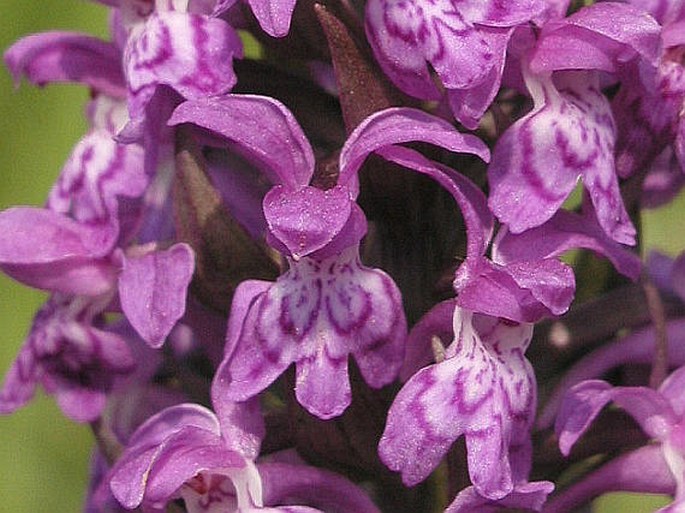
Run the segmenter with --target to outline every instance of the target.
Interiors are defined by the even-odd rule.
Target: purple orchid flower
[[[395,143],[418,140],[439,144],[452,150],[486,155],[487,150],[476,137],[460,135],[449,124],[417,111],[402,109],[388,110],[370,117],[355,130],[341,151],[339,179],[336,187],[323,191],[308,185],[314,170],[313,154],[308,142],[289,112],[275,101],[263,97],[229,96],[221,99],[186,103],[176,110],[170,123],[192,122],[236,142],[258,163],[265,165],[267,174],[276,185],[264,197],[264,213],[268,228],[267,241],[288,259],[290,269],[275,282],[246,282],[237,289],[230,317],[225,360],[217,372],[215,386],[225,387],[225,395],[235,400],[245,400],[261,392],[295,361],[297,367],[296,396],[305,408],[322,419],[340,415],[352,401],[348,375],[348,355],[354,355],[366,382],[375,389],[395,380],[402,361],[406,328],[400,293],[391,278],[381,271],[364,267],[359,260],[359,243],[366,231],[366,219],[355,201],[358,190],[357,171],[369,153]],[[244,121],[253,129],[246,131]]]
[[[506,321],[456,308],[454,314],[454,342],[447,348],[444,361],[422,369],[409,380],[397,396],[388,414],[388,422],[379,445],[380,458],[393,470],[401,471],[404,483],[409,486],[424,480],[439,463],[454,441],[462,435],[466,438],[469,472],[477,494],[484,502],[500,500],[510,495],[519,486],[525,489],[531,452],[529,432],[535,408],[535,382],[532,368],[523,355],[532,337],[532,324],[513,324]],[[545,484],[530,493],[547,495],[551,490],[551,484]]]
[[[122,309],[138,332],[153,346],[160,346],[185,309],[186,291],[191,279],[194,262],[192,250],[186,244],[178,244],[165,251],[156,251],[156,245],[142,247],[132,244],[132,239],[139,227],[141,213],[139,207],[130,208],[134,204],[123,202],[127,198],[138,200],[149,184],[143,170],[143,150],[137,145],[123,145],[115,142],[109,129],[121,104],[111,103],[106,97],[98,97],[92,110],[95,126],[76,147],[49,196],[46,208],[19,207],[0,212],[0,224],[3,228],[0,238],[0,265],[7,274],[29,285],[46,290],[71,294],[98,296],[118,287]],[[165,275],[165,280],[156,279],[157,275]]]
[[[543,224],[556,213],[581,177],[594,206],[599,223],[607,234],[619,243],[634,245],[635,231],[624,208],[618,187],[614,158],[616,128],[608,99],[601,93],[598,70],[616,74],[629,62],[639,58],[651,64],[656,62],[659,26],[653,19],[631,6],[608,2],[587,7],[562,20],[553,20],[546,23],[534,48],[522,58],[524,78],[535,103],[533,110],[510,127],[498,141],[488,173],[491,189],[489,204],[496,216],[515,234]],[[631,27],[618,32],[615,27]]]
[[[636,476],[650,469],[667,467],[672,476],[670,481],[676,484],[666,491],[674,494],[674,502],[658,511],[673,513],[681,511],[685,502],[685,457],[683,431],[685,368],[681,367],[670,375],[657,390],[644,387],[613,387],[604,381],[594,380],[586,381],[575,386],[567,394],[557,419],[555,428],[559,437],[560,450],[567,456],[573,446],[587,429],[606,404],[613,402],[628,412],[640,425],[644,432],[658,443],[659,449],[647,452],[639,450],[623,457],[621,475],[613,477],[601,469],[586,479],[592,481],[592,486],[580,483],[563,492],[556,503],[567,508],[584,502],[605,490],[625,489],[635,491],[639,490],[639,484],[647,487],[640,491],[651,492],[657,486],[663,494],[663,479],[658,478],[663,472],[654,472],[654,482],[650,485]],[[549,511],[557,511],[556,505]],[[631,483],[631,476],[637,479]]]
[[[377,509],[361,490],[346,480],[329,472],[299,465],[275,463],[264,464],[263,470],[252,461],[259,449],[263,428],[256,403],[232,404],[225,402],[220,403],[218,415],[199,405],[184,404],[165,409],[145,422],[133,435],[125,451],[112,470],[110,484],[113,494],[125,508],[132,509],[141,505],[145,511],[163,511],[168,502],[182,497],[189,512],[232,512],[247,513],[261,511],[276,513],[320,513],[319,509],[307,506],[288,506],[296,499],[301,502],[332,504],[342,513],[378,513]]]
[[[151,179],[146,169],[149,151],[138,144],[122,144],[113,138],[127,121],[126,107],[122,99],[98,93],[87,111],[91,127],[88,133],[76,146],[51,191],[45,209],[20,207],[0,212],[0,266],[6,273],[28,285],[50,291],[81,295],[101,295],[116,287],[120,291],[122,308],[134,327],[152,346],[159,347],[184,311],[186,294],[194,266],[192,250],[184,243],[159,252],[155,243],[138,246],[138,242],[156,241],[167,236],[156,219],[160,209],[157,205],[167,202],[168,190],[159,188],[160,176]],[[109,70],[116,53],[109,44],[78,34],[47,33],[20,40],[4,55],[16,79],[23,74],[36,83],[73,80],[118,93],[124,86],[121,75]],[[165,280],[154,279],[164,274]]]
[[[102,412],[108,394],[135,370],[136,362],[127,338],[105,328],[97,319],[110,298],[106,296],[98,298],[71,297],[55,294],[39,311],[25,343],[7,374],[0,395],[0,413],[10,413],[23,406],[32,399],[37,384],[41,384],[48,394],[54,394],[60,407],[67,416],[77,422],[89,422],[98,418]]]
[[[402,473],[405,484],[412,485],[422,481],[436,467],[454,441],[463,434],[466,438],[470,474],[474,487],[463,490],[447,511],[497,510],[508,506],[540,509],[554,486],[547,482],[527,483],[531,460],[530,434],[535,408],[535,380],[532,368],[524,356],[532,334],[532,323],[547,315],[563,313],[569,306],[574,290],[573,273],[555,258],[571,247],[587,247],[606,255],[624,272],[634,278],[639,274],[639,260],[606,236],[598,226],[575,214],[561,215],[544,227],[546,244],[531,244],[527,233],[512,236],[505,229],[494,241],[492,261],[484,257],[492,232],[492,217],[487,209],[485,196],[471,182],[454,172],[420,157],[409,150],[394,148],[392,152],[383,151],[383,156],[430,176],[450,191],[461,208],[468,232],[467,254],[454,282],[458,298],[439,305],[417,324],[409,337],[412,342],[426,348],[432,334],[446,333],[445,320],[453,314],[454,341],[445,352],[443,361],[422,369],[409,379],[393,403],[379,448],[382,460],[392,469]],[[425,363],[425,350],[414,347],[404,365],[405,376]]]
[[[441,95],[430,74],[428,64],[434,69],[447,93],[455,117],[468,128],[475,129],[485,111],[493,100],[499,88],[504,67],[508,42],[515,27],[528,22],[543,12],[545,6],[542,0],[519,0],[507,2],[442,0],[437,2],[422,0],[403,2],[395,0],[370,0],[366,7],[366,32],[375,54],[386,75],[403,91],[418,98],[433,100],[439,99]]]
[[[682,3],[662,0],[650,2],[638,0],[629,3],[652,14],[663,27],[661,34],[662,49],[657,67],[637,63],[633,72],[627,75],[622,82],[622,86],[612,103],[618,124],[617,154],[617,164],[619,175],[626,177],[649,164],[667,147],[672,147],[679,161],[681,170],[685,171],[685,119],[682,114],[682,108],[685,103],[685,68],[682,64],[682,58],[685,51],[685,39],[683,30],[685,26],[685,9]]]

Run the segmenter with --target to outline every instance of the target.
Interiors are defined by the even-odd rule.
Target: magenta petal
[[[45,209],[29,207],[15,207],[0,212],[0,261],[10,264],[43,264],[71,258],[96,258],[105,256],[110,252],[112,245],[111,234],[103,230],[92,229],[69,218]]]
[[[228,334],[227,344],[235,342],[234,349],[226,354],[215,375],[213,383],[213,397],[224,397],[233,401],[245,401],[256,395],[267,387],[284,372],[294,359],[294,349],[287,340],[282,341],[279,325],[282,321],[279,310],[280,303],[277,299],[281,292],[272,293],[275,284],[271,284],[264,293],[259,293],[253,298],[241,325],[236,322],[235,327],[240,329],[231,330]]]
[[[146,342],[155,348],[160,347],[173,327],[185,311],[187,289],[190,283],[194,268],[194,253],[188,244],[177,244],[165,251],[155,251],[141,257],[125,256],[123,268],[119,278],[119,290],[121,305],[124,312],[131,324]]]
[[[219,426],[215,416],[206,408],[190,404],[185,404],[168,408],[152,417],[135,432],[129,443],[128,448],[117,462],[112,471],[110,486],[115,497],[125,508],[132,509],[140,505],[143,499],[148,481],[150,468],[164,447],[164,441],[183,429],[189,427],[215,433],[214,437],[219,438]]]
[[[98,390],[74,387],[72,388],[63,388],[55,392],[55,397],[58,405],[65,415],[75,422],[84,423],[92,422],[100,417],[105,407],[107,398],[106,394],[102,391]]]
[[[121,56],[115,45],[86,35],[64,32],[47,32],[22,38],[7,50],[4,57],[7,65],[16,81],[20,79],[21,75],[26,75],[29,81],[37,85],[56,82],[74,82],[83,84],[105,94],[120,98],[125,97],[126,92],[123,74],[121,68]]]
[[[407,339],[405,360],[400,375],[400,380],[406,381],[421,368],[434,362],[435,357],[431,338],[437,336],[440,340],[442,345],[446,346],[453,336],[452,318],[456,304],[454,298],[440,302],[436,305],[419,320],[412,328]]]
[[[271,36],[276,37],[284,37],[289,31],[292,14],[297,0],[247,0],[253,12],[262,29]]]
[[[352,397],[348,373],[348,360],[347,356],[340,358],[333,358],[324,349],[324,353],[311,358],[297,360],[296,384],[295,389],[298,402],[302,405],[312,414],[324,420],[336,417],[342,414],[351,402]]]
[[[247,401],[240,403],[226,400],[222,395],[214,393],[213,388],[212,401],[218,416],[225,447],[235,451],[247,458],[253,460],[258,458],[261,442],[265,435],[265,427],[259,399],[255,397]]]
[[[16,207],[0,212],[0,265],[7,274],[28,285],[47,290],[78,294],[97,295],[110,289],[115,278],[113,266],[105,257],[112,247],[115,235],[109,227],[91,226],[78,223],[69,218],[45,209],[26,207]]]
[[[369,498],[363,489],[344,478],[330,471],[314,467],[281,463],[264,463],[257,466],[263,482],[263,496],[265,505],[286,504],[295,500],[326,511],[334,511],[338,513],[379,513],[378,509]]]
[[[244,280],[235,290],[231,306],[231,309],[228,321],[224,354],[227,358],[231,356],[241,336],[246,317],[254,302],[273,285],[271,282],[256,280]]]
[[[215,434],[193,426],[186,426],[164,441],[150,468],[145,493],[145,501],[150,503],[154,506],[163,505],[173,498],[179,488],[202,471],[213,470],[219,473],[228,473],[245,467],[245,459],[237,453],[224,447],[222,441]]]
[[[531,69],[537,72],[570,69],[598,69],[615,73],[620,65],[639,55],[649,63],[656,64],[659,53],[661,28],[652,17],[634,6],[616,2],[602,2],[583,8],[565,19],[548,23],[544,28],[530,63]]]
[[[541,0],[510,0],[506,2],[502,2],[497,0],[483,0],[476,2],[463,2],[459,5],[459,9],[467,20],[473,23],[496,27],[500,26],[509,27],[525,23],[542,12],[545,7],[545,1]]]
[[[490,29],[488,33],[488,41],[492,49],[493,55],[492,66],[483,81],[470,88],[460,89],[448,89],[447,94],[450,107],[456,119],[471,131],[477,129],[479,122],[499,91],[506,58],[507,45],[514,30]]]
[[[237,143],[250,157],[263,166],[265,171],[274,184],[283,184],[295,189],[309,184],[314,168],[315,161],[312,149],[304,133],[292,114],[286,107],[276,100],[264,96],[248,95],[225,95],[221,97],[184,102],[174,112],[168,124],[192,123]]]
[[[458,292],[457,304],[466,309],[519,322],[536,322],[545,317],[564,313],[570,305],[575,291],[575,279],[571,268],[555,259],[518,262],[503,266],[481,259],[467,259],[458,269],[454,284]]]
[[[544,511],[554,513],[572,511],[602,494],[613,491],[623,491],[644,493],[671,494],[675,491],[676,485],[673,475],[663,456],[662,446],[651,444],[639,448],[615,458],[548,500]]]
[[[659,391],[664,398],[669,402],[675,413],[677,415],[682,417],[685,413],[685,396],[682,392],[685,388],[685,367],[680,367],[669,375],[659,388]]]
[[[297,260],[326,246],[344,227],[351,213],[352,205],[347,187],[338,186],[324,191],[313,187],[304,187],[294,191],[288,189],[283,186],[276,186],[264,197],[264,211],[270,234],[285,246],[292,257]]]
[[[220,426],[217,418],[212,411],[205,407],[191,403],[184,403],[167,408],[154,415],[138,428],[130,439],[128,445],[130,447],[156,447],[165,439],[182,428],[188,426],[194,426],[220,435]]]
[[[298,366],[297,397],[308,410],[326,418],[340,414],[349,403],[349,385],[346,368],[349,355],[353,354],[366,381],[373,387],[385,386],[396,377],[402,362],[406,326],[398,289],[390,278],[379,270],[364,268],[359,259],[358,250],[355,245],[342,253],[320,261],[307,257],[291,262],[291,269],[265,292],[253,299],[244,320],[240,332],[235,348],[220,366],[214,381],[215,394],[224,394],[231,400],[242,401],[255,395],[271,384],[292,362]]]
[[[357,180],[357,172],[369,154],[386,146],[414,141],[426,142],[455,152],[473,154],[488,162],[489,158],[489,151],[485,144],[475,136],[468,134],[461,134],[451,125],[444,120],[415,109],[403,108],[392,108],[373,114],[367,118],[352,132],[341,151],[339,185],[347,185],[356,195],[358,187]]]
[[[415,29],[410,20],[422,22],[423,14],[411,4],[409,8],[411,12],[408,16],[401,3],[394,9],[387,0],[369,0],[366,5],[365,26],[367,37],[372,47],[378,61],[386,75],[404,92],[415,97],[432,100],[438,100],[440,95],[429,73],[424,53],[421,49]]]
[[[460,433],[452,434],[450,427],[453,423],[453,412],[444,412],[444,406],[455,391],[450,383],[442,383],[437,364],[421,370],[411,377],[396,396],[388,414],[388,420],[378,448],[381,459],[391,470],[401,472],[404,485],[412,486],[424,480],[440,462]],[[441,402],[440,397],[446,398]],[[432,411],[433,407],[439,408]]]
[[[568,455],[572,447],[587,429],[606,404],[613,401],[626,410],[638,421],[645,432],[650,436],[662,439],[666,436],[670,425],[675,424],[677,420],[673,411],[669,404],[659,392],[645,387],[613,387],[604,381],[590,380],[579,384],[570,389],[565,398],[556,420],[555,430],[559,438],[559,447],[563,454]]]

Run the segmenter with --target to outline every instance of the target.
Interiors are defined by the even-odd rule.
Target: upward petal
[[[314,170],[315,161],[312,149],[304,133],[292,114],[282,103],[268,97],[252,95],[224,95],[217,98],[209,98],[185,102],[176,109],[168,124],[192,123],[215,133],[221,137],[236,142],[240,149],[246,152],[249,158],[262,166],[264,171],[274,184],[283,184],[294,189],[308,185]]]
[[[537,73],[545,71],[576,69],[591,69],[615,72],[624,64],[638,56],[652,65],[656,64],[659,53],[661,28],[655,20],[642,10],[628,4],[615,2],[600,2],[581,9],[565,19],[547,23],[544,27],[531,60],[531,69]]]
[[[648,435],[657,439],[664,440],[671,428],[678,420],[673,410],[663,395],[652,389],[645,387],[613,387],[604,381],[590,380],[579,384],[570,389],[565,398],[557,418],[555,429],[559,438],[559,445],[563,454],[568,455],[572,447],[582,435],[606,404],[612,401],[630,413]]]
[[[355,198],[358,192],[357,172],[367,157],[373,152],[387,146],[397,144],[415,141],[427,142],[454,152],[476,155],[485,161],[489,161],[489,150],[481,140],[470,134],[462,134],[444,120],[415,109],[403,108],[391,108],[371,115],[356,128],[345,143],[340,156],[340,170],[339,185],[347,185],[352,191]]]

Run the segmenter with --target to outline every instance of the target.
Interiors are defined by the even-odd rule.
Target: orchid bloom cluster
[[[90,425],[97,442],[85,511],[334,513],[543,511],[570,512],[609,490],[653,492],[674,496],[669,513],[685,509],[685,255],[675,259],[656,253],[640,261],[640,212],[670,202],[685,184],[685,2],[678,0],[573,1],[547,0],[99,0],[110,16],[110,39],[60,31],[26,36],[5,51],[5,62],[14,78],[38,85],[69,82],[89,88],[88,131],[73,149],[42,207],[22,206],[0,211],[0,270],[18,281],[49,293],[0,389],[0,413],[9,414],[28,403],[38,387],[53,396],[66,417]],[[620,407],[599,414],[610,401]]]

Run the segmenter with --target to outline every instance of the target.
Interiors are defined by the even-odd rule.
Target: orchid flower
[[[315,505],[333,503],[341,513],[378,513],[377,509],[361,490],[347,480],[332,473],[301,465],[278,463],[254,464],[263,432],[258,411],[253,403],[237,405],[224,401],[219,404],[218,416],[207,408],[193,404],[183,404],[170,407],[151,417],[132,436],[125,451],[112,470],[110,484],[114,496],[125,508],[132,509],[142,505],[145,511],[163,511],[167,503],[182,497],[189,512],[226,512],[247,513],[262,511],[276,513],[316,513],[321,511],[313,507],[288,505],[296,499]]]
[[[234,298],[227,337],[226,357],[215,378],[228,398],[243,401],[266,389],[294,361],[297,367],[296,394],[299,402],[312,413],[322,418],[339,416],[352,401],[348,376],[348,354],[353,354],[367,383],[376,388],[386,385],[396,377],[402,360],[406,327],[399,291],[389,276],[379,270],[366,268],[359,260],[359,242],[366,231],[366,219],[355,201],[358,190],[357,171],[368,154],[391,144],[418,139],[444,146],[452,150],[485,155],[485,148],[475,137],[461,135],[446,123],[416,111],[401,109],[385,111],[369,118],[351,135],[341,153],[338,184],[325,191],[308,185],[314,170],[313,154],[308,142],[289,112],[275,101],[263,97],[229,96],[221,99],[185,103],[176,110],[170,123],[191,122],[238,143],[254,162],[262,164],[275,186],[264,197],[264,213],[268,228],[267,241],[288,259],[290,269],[275,283],[248,281],[239,287]],[[247,120],[252,131],[237,130]],[[269,123],[269,131],[262,130],[259,123]]]
[[[558,211],[581,177],[594,206],[599,224],[610,237],[622,244],[634,245],[635,230],[626,211],[619,191],[614,159],[616,128],[609,102],[600,89],[598,70],[616,74],[627,61],[639,58],[654,65],[658,46],[659,25],[641,11],[622,4],[607,2],[586,7],[565,19],[549,21],[545,24],[534,49],[522,59],[523,75],[534,102],[533,110],[513,124],[498,141],[488,173],[491,190],[489,206],[501,222],[507,225],[510,231],[517,234],[545,223]],[[615,31],[616,26],[631,28],[625,31]]]
[[[658,450],[639,450],[622,457],[621,477],[601,469],[585,478],[592,486],[580,483],[563,492],[549,511],[557,511],[560,506],[569,507],[586,501],[605,490],[657,491],[663,494],[664,480],[668,486],[668,477],[662,479],[659,469],[665,467],[670,471],[673,486],[667,491],[674,494],[674,502],[658,511],[662,513],[681,511],[685,497],[685,453],[683,449],[683,416],[685,412],[682,399],[683,381],[685,377],[685,368],[681,367],[670,375],[657,390],[645,387],[613,387],[604,381],[594,380],[585,381],[575,386],[568,392],[556,421],[555,429],[559,437],[559,445],[563,454],[567,455],[606,404],[613,402],[624,409],[635,419],[646,434],[658,443]],[[656,469],[650,475],[654,478],[651,484],[639,478],[640,473],[644,474],[650,468]],[[607,467],[616,467],[610,462]]]

